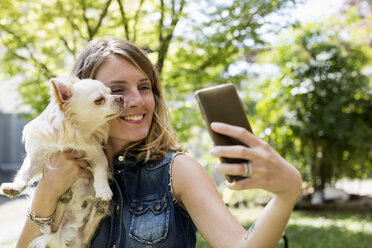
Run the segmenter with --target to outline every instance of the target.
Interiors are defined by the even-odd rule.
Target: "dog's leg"
[[[109,186],[108,179],[108,163],[107,158],[102,149],[100,151],[96,153],[95,157],[93,159],[92,164],[93,166],[92,171],[94,178],[94,187],[96,195],[96,197],[106,201],[110,200],[112,197],[112,192]]]
[[[89,247],[89,244],[98,227],[100,222],[104,216],[106,216],[109,212],[109,202],[105,201],[98,201],[93,208],[91,214],[90,212],[89,218],[87,222],[84,227],[83,234],[83,243],[84,247]]]
[[[1,184],[0,190],[6,195],[10,197],[13,197],[19,195],[26,187],[30,181],[30,180],[36,176],[41,173],[42,167],[40,163],[41,161],[37,159],[34,159],[29,156],[26,156],[21,167],[12,183],[5,183]]]
[[[55,214],[54,220],[51,227],[51,232],[54,233],[57,231],[61,222],[63,215],[64,208],[65,204],[61,202],[58,202]]]
[[[52,226],[52,232],[54,233],[57,231],[63,216],[64,208],[66,204],[70,202],[73,196],[73,193],[70,187],[60,198],[57,205],[55,216]]]

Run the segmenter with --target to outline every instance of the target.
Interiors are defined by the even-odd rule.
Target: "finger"
[[[81,159],[85,156],[85,152],[80,150],[72,150],[72,151],[71,153],[74,159]]]
[[[256,137],[250,132],[244,128],[227,124],[226,123],[216,122],[212,122],[210,126],[212,130],[218,133],[233,137],[243,142],[249,146],[255,146],[260,144],[260,140]]]
[[[223,163],[221,164],[217,164],[215,168],[218,173],[228,175],[242,175],[245,171],[243,164],[235,164],[233,163],[229,164]]]
[[[85,178],[92,178],[93,176],[93,175],[90,171],[85,169],[81,169],[80,171],[79,169],[78,176],[78,177]]]
[[[218,157],[235,158],[243,158],[249,160],[256,158],[256,154],[254,150],[244,146],[237,145],[235,146],[217,146],[213,147],[210,151],[210,155]]]
[[[76,165],[83,169],[85,169],[89,167],[89,163],[85,160],[76,160],[75,163]]]

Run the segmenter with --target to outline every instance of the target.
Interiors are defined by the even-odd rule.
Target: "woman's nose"
[[[139,91],[138,90],[134,90],[130,92],[125,97],[126,108],[127,107],[132,107],[139,106],[143,104],[143,100],[141,95]]]

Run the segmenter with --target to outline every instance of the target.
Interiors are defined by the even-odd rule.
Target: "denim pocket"
[[[129,236],[142,243],[151,245],[163,240],[167,237],[169,226],[169,205],[167,196],[166,194],[161,196],[137,200],[132,200],[130,208],[130,212],[132,213],[131,225],[130,226]]]

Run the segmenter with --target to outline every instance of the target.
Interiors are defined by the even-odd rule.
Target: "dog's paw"
[[[96,214],[101,215],[107,215],[109,212],[109,202],[107,201],[100,201],[96,202],[95,206],[96,210]]]
[[[64,204],[65,204],[71,201],[71,200],[73,196],[73,192],[71,188],[69,188],[59,199],[60,202]]]
[[[106,188],[101,188],[97,190],[96,191],[96,198],[98,198],[104,201],[108,201],[111,200],[113,194],[110,188],[108,187]]]
[[[9,183],[2,183],[0,187],[0,191],[4,194],[11,198],[16,196],[20,194],[26,187],[27,186],[23,184]]]
[[[111,190],[107,180],[103,180],[95,179],[94,183],[94,187],[96,195],[96,198],[100,199],[104,201],[108,201],[111,200],[113,194]]]

